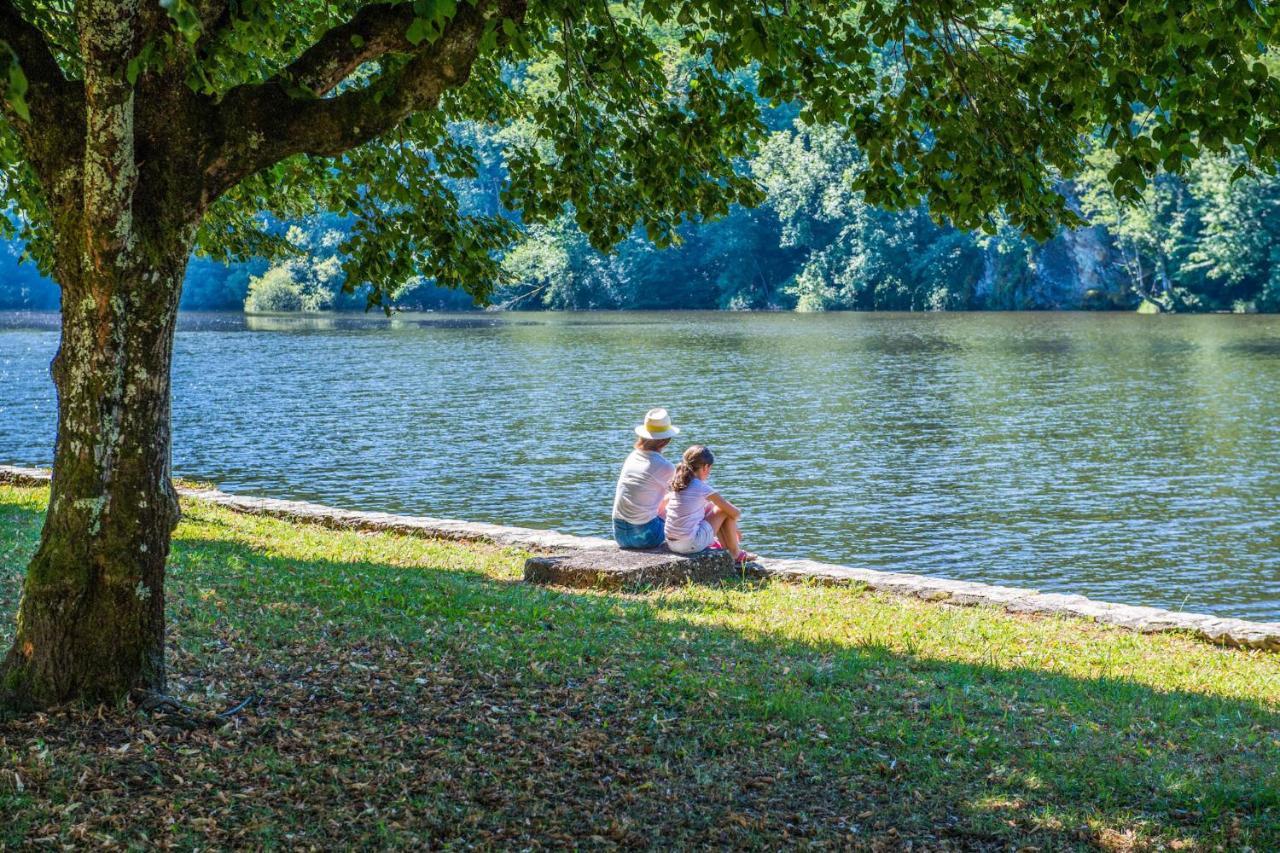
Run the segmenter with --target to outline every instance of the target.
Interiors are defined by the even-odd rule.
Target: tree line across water
[[[1229,155],[1201,157],[1188,177],[1158,176],[1135,205],[1115,202],[1107,176],[1114,158],[1100,149],[1080,176],[1059,188],[1090,225],[1061,229],[1048,241],[1035,241],[1007,226],[990,235],[933,222],[925,206],[894,212],[868,204],[850,183],[866,163],[858,150],[834,129],[806,126],[780,111],[770,114],[775,129],[745,167],[766,192],[763,204],[753,209],[736,206],[723,219],[683,226],[680,244],[659,250],[637,230],[609,256],[593,248],[567,212],[553,223],[530,226],[502,260],[507,282],[496,289],[491,302],[515,309],[972,310],[1134,309],[1173,311],[1280,311],[1280,176],[1236,174],[1241,161]],[[196,256],[186,274],[181,307],[190,310],[310,311],[364,309],[367,291],[344,292],[343,246],[352,224],[338,215],[322,213],[288,223],[264,219],[264,226],[297,250],[285,256],[226,263]],[[499,214],[506,170],[501,139],[482,139],[479,127],[460,125],[454,132],[480,152],[478,177],[454,185],[468,210]],[[0,256],[0,308],[49,309],[58,307],[58,289],[29,263],[18,264],[23,246],[14,240]],[[475,307],[470,295],[418,278],[399,291],[394,304],[408,310],[463,310]]]

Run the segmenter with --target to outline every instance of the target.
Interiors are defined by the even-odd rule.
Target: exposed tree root
[[[172,696],[158,692],[138,689],[132,692],[132,697],[139,710],[156,716],[169,724],[188,729],[203,728],[218,728],[256,702],[259,697],[251,695],[238,703],[220,712],[211,712],[193,707]]]

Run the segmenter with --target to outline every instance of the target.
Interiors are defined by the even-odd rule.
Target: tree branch
[[[363,7],[349,22],[329,30],[294,62],[281,71],[274,79],[284,85],[293,84],[305,88],[320,96],[325,95],[354,72],[359,65],[389,53],[412,53],[416,48],[405,35],[415,16],[412,4],[379,3]]]
[[[523,21],[526,0],[482,0],[474,6],[463,2],[437,39],[413,47],[397,28],[413,19],[400,8],[379,4],[362,11],[348,23],[329,31],[285,71],[265,83],[239,87],[228,92],[219,109],[222,144],[208,162],[203,202],[207,205],[246,176],[297,153],[333,157],[390,131],[412,113],[434,108],[445,91],[465,84],[479,51],[479,43],[489,19]],[[371,41],[380,53],[409,53],[411,57],[402,67],[384,71],[366,87],[326,98],[297,97],[296,86],[303,81],[316,91],[330,91],[362,61],[368,61]],[[350,35],[360,33],[365,45],[352,45]],[[282,77],[287,72],[295,82],[288,86]]]
[[[11,0],[0,0],[0,40],[5,41],[17,56],[29,80],[33,83],[39,82],[53,85],[68,83],[56,61],[42,32],[34,25],[25,20]]]
[[[17,131],[41,180],[48,189],[60,151],[65,154],[67,127],[73,127],[83,111],[83,85],[78,81],[69,81],[62,72],[42,31],[23,17],[11,0],[0,0],[0,38],[16,56],[29,85],[25,99],[31,115],[30,122],[19,116],[0,90],[0,107]]]

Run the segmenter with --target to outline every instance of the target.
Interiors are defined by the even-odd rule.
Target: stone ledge
[[[476,522],[343,509],[308,502],[236,495],[217,490],[176,486],[181,496],[200,500],[239,512],[318,524],[332,528],[393,532],[406,535],[472,542],[482,542],[537,551],[595,549],[617,550],[613,540],[600,537],[573,536],[552,531]],[[49,485],[50,471],[43,469],[0,465],[0,483],[36,487]]]
[[[853,585],[879,591],[961,606],[988,605],[1018,614],[1052,615],[1073,617],[1144,633],[1184,632],[1220,645],[1280,651],[1280,623],[1267,623],[1166,610],[1158,608],[1097,601],[1075,594],[1041,593],[1037,590],[1001,586],[927,576],[877,571],[796,559],[763,559],[749,576],[828,585]]]
[[[847,585],[954,605],[995,607],[1011,613],[1052,615],[1074,617],[1144,633],[1179,632],[1225,646],[1280,651],[1280,623],[1267,623],[1091,600],[1087,597],[909,574],[884,572],[801,559],[764,559],[746,571],[746,577],[828,585]],[[178,488],[180,494],[248,514],[266,515],[342,528],[376,530],[433,538],[484,542],[550,554],[547,559],[525,569],[526,580],[580,587],[585,584],[539,579],[558,572],[567,579],[592,577],[597,588],[624,588],[634,581],[640,586],[657,585],[644,579],[644,569],[630,570],[632,554],[654,559],[654,552],[621,552],[611,539],[568,535],[553,531],[471,522],[339,509],[312,503],[232,495],[215,489]],[[50,476],[48,470],[0,465],[0,482],[28,486],[47,486]],[[712,580],[738,576],[730,565],[728,573],[714,578],[690,566],[687,580]],[[601,575],[601,564],[624,567],[611,574]],[[666,559],[689,560],[667,553]]]
[[[48,485],[51,478],[50,472],[46,469],[33,468],[14,466],[0,465],[0,483],[29,487],[35,487]]]
[[[418,516],[340,509],[314,503],[233,495],[214,489],[178,489],[182,496],[201,500],[240,512],[314,523],[334,528],[391,532],[422,537],[472,542],[481,542],[536,551],[573,550],[617,550],[614,541],[605,538],[572,536],[554,531]]]
[[[739,574],[728,552],[723,550],[707,551],[688,556],[676,554],[665,548],[637,551],[614,549],[607,550],[585,550],[564,554],[541,555],[527,558],[524,568],[524,581],[532,583],[607,590],[636,589],[682,585],[688,583],[711,583],[737,578]]]

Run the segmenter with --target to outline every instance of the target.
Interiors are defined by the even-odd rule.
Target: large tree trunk
[[[63,275],[62,341],[51,370],[58,393],[58,427],[50,500],[40,545],[29,567],[19,611],[16,640],[5,661],[2,688],[12,706],[37,707],[77,698],[93,701],[116,701],[134,688],[164,689],[164,574],[171,533],[179,517],[176,496],[170,480],[170,368],[178,295],[187,255],[186,241],[175,240],[173,245],[155,255],[145,271],[119,277],[108,274]]]
[[[60,408],[51,497],[42,537],[25,582],[14,645],[0,665],[0,705],[42,706],[73,699],[116,701],[135,688],[164,689],[164,572],[178,507],[170,479],[169,382],[173,337],[182,277],[198,226],[211,203],[247,176],[294,155],[334,156],[389,132],[412,113],[435,108],[445,91],[465,84],[493,15],[519,23],[526,9],[522,0],[460,6],[438,37],[420,48],[405,37],[416,15],[409,5],[370,4],[329,32],[267,82],[234,87],[217,100],[188,86],[198,49],[178,34],[168,4],[133,0],[78,0],[73,4],[81,79],[68,83],[51,53],[30,43],[43,40],[10,3],[0,0],[0,22],[25,39],[19,46],[35,56],[32,121],[19,121],[51,220],[53,270],[63,292],[62,344],[52,367]],[[298,88],[328,95],[358,67],[389,53],[412,53],[373,84],[329,97],[296,97]],[[196,3],[209,26],[221,19],[226,3]],[[130,63],[167,38],[141,71]]]
[[[54,217],[54,272],[62,291],[62,340],[51,369],[58,396],[58,425],[50,500],[40,545],[29,567],[18,615],[16,638],[0,672],[0,699],[15,707],[39,707],[69,700],[116,701],[135,688],[164,689],[164,575],[171,534],[179,515],[170,475],[170,363],[181,281],[199,217],[197,173],[182,158],[197,148],[183,133],[182,87],[175,81],[148,100],[150,120],[142,125],[135,118],[135,89],[126,81],[125,64],[137,49],[144,11],[136,1],[80,0],[75,8],[84,68],[84,143],[79,162],[66,162],[46,187]]]

